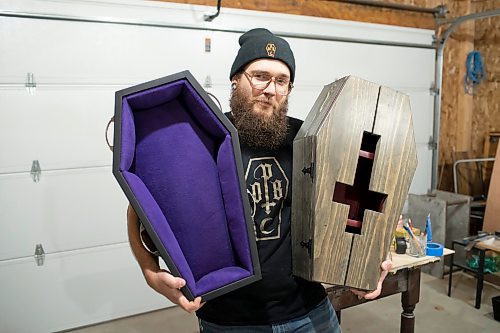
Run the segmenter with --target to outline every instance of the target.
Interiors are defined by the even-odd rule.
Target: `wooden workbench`
[[[428,256],[420,258],[412,257],[408,255],[400,255],[392,253],[393,268],[384,281],[381,294],[377,299],[396,294],[401,293],[401,299],[402,307],[400,332],[405,333],[414,333],[415,319],[414,310],[416,305],[419,301],[421,267],[427,264],[434,262],[439,261],[441,257],[434,257]],[[371,301],[364,299],[360,299],[346,287],[342,286],[326,286],[328,297],[336,311],[340,322],[340,314],[341,310]],[[452,254],[453,250],[445,249],[444,255]]]

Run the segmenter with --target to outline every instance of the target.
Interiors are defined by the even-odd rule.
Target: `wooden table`
[[[476,287],[476,291],[475,308],[480,310],[484,277],[484,273],[485,253],[488,251],[492,251],[500,253],[500,241],[493,236],[493,237],[487,240],[476,243],[473,247],[475,249],[479,252],[479,259],[478,268],[476,269],[469,267],[466,262],[455,262],[453,254],[451,257],[450,270],[448,285],[448,296],[451,297],[453,270],[454,266],[473,273],[477,280]],[[452,242],[452,250],[457,245],[466,247],[469,243],[462,240],[456,240]]]
[[[429,256],[418,258],[412,257],[408,255],[399,255],[392,252],[393,269],[384,281],[381,294],[377,299],[396,294],[401,292],[401,300],[403,312],[401,314],[401,319],[400,332],[409,333],[414,333],[415,320],[414,309],[419,300],[421,267],[427,264],[434,262],[439,261],[441,257],[433,257]],[[347,288],[344,286],[326,286],[328,297],[336,311],[340,322],[340,311],[353,306],[365,303],[371,300],[360,299]],[[452,254],[453,250],[445,249],[444,255]]]

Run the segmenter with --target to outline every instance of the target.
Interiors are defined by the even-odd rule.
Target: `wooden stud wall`
[[[473,97],[473,112],[472,125],[474,134],[472,138],[472,150],[476,156],[484,155],[484,148],[489,132],[496,132],[500,131],[500,17],[488,18],[490,19],[479,20],[475,22],[475,34],[474,43],[475,49],[479,51],[483,57],[486,74],[486,78],[477,90],[476,94]],[[474,0],[475,11],[478,12],[500,8],[500,0]],[[483,157],[493,157],[494,151],[492,155]]]
[[[440,168],[438,189],[453,191],[452,165],[457,152],[470,151],[472,131],[472,96],[465,93],[464,88],[464,77],[466,73],[465,65],[467,54],[473,50],[474,34],[474,21],[469,21],[458,27],[451,35],[444,49],[441,121],[439,149],[439,162]],[[448,1],[447,5],[450,11],[449,17],[459,17],[471,13],[471,2],[467,0],[461,1]],[[439,35],[450,25],[446,25],[439,28]]]

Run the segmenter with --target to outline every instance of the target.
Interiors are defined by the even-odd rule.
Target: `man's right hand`
[[[146,250],[143,245],[140,236],[139,219],[133,208],[129,205],[127,213],[128,231],[129,240],[132,251],[138,262],[148,285],[157,292],[166,297],[172,302],[178,305],[187,312],[192,313],[197,310],[202,306],[201,297],[197,297],[194,301],[189,302],[179,289],[186,285],[185,279],[175,277],[164,270],[160,269],[157,257]]]

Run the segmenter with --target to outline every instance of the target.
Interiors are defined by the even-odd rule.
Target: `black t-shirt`
[[[247,188],[257,241],[257,245],[263,279],[252,284],[221,296],[206,303],[197,313],[199,317],[207,321],[222,325],[256,325],[281,323],[306,314],[327,296],[321,284],[307,281],[292,275],[292,256],[290,227],[291,223],[292,155],[293,140],[303,121],[289,117],[289,132],[283,145],[275,150],[254,149],[242,144],[241,150]]]

